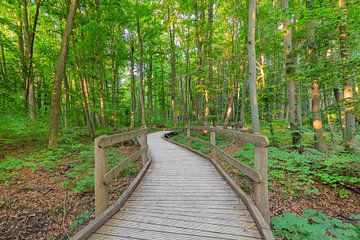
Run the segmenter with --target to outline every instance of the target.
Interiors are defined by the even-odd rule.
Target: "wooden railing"
[[[268,153],[267,147],[269,144],[267,137],[259,134],[249,134],[236,131],[212,127],[203,127],[198,126],[194,127],[187,127],[187,139],[189,144],[193,141],[201,143],[211,148],[211,158],[215,160],[217,156],[225,160],[234,167],[254,181],[254,192],[255,204],[266,221],[269,222],[270,218],[269,209],[268,186],[267,161]],[[231,138],[240,140],[241,142],[254,144],[255,148],[254,155],[254,169],[253,169],[247,165],[240,162],[233,157],[223,151],[216,146],[216,134],[221,134]],[[205,131],[210,133],[210,142],[197,138],[191,137],[191,130],[200,131]]]
[[[129,163],[135,161],[141,156],[142,161],[144,165],[149,160],[147,140],[147,129],[145,128],[112,135],[103,135],[98,137],[94,140],[95,158],[95,216],[97,217],[109,207],[109,187],[111,182],[113,178],[126,168]],[[126,159],[113,168],[108,170],[107,149],[114,145],[137,137],[141,148]]]

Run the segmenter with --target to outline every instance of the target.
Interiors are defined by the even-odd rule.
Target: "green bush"
[[[349,240],[358,239],[357,227],[350,223],[346,223],[336,218],[330,218],[324,214],[320,213],[315,210],[307,209],[309,210],[303,210],[302,216],[297,216],[291,213],[285,213],[284,217],[273,217],[270,222],[275,230],[275,236],[285,238],[289,240],[301,240],[306,239],[310,240],[335,239]]]

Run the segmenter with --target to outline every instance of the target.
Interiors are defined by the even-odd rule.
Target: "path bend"
[[[90,237],[91,240],[106,240],[139,239],[148,240],[152,239],[167,240],[187,240],[224,239],[228,240],[247,239],[262,239],[258,229],[246,206],[238,196],[209,161],[181,147],[162,139],[163,132],[148,134],[148,144],[153,161],[145,175],[135,191],[126,202],[124,206]]]

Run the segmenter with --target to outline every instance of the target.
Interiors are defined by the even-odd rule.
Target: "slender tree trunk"
[[[150,53],[149,61],[148,78],[147,76],[148,84],[148,101],[149,115],[150,125],[152,125],[153,121],[153,78],[152,73],[153,75],[152,64],[152,53]]]
[[[25,94],[26,99],[25,100],[25,104],[26,110],[29,105],[29,111],[31,119],[35,121],[35,92],[34,85],[33,66],[32,62],[33,58],[33,50],[35,34],[38,20],[39,12],[41,1],[39,0],[36,1],[36,9],[33,23],[30,29],[29,23],[27,3],[27,0],[23,0],[23,13],[25,33],[24,40],[25,38],[25,48],[27,69],[25,76],[26,87]]]
[[[327,93],[326,88],[325,86],[324,95],[324,107],[326,112],[326,116],[329,129],[331,140],[333,144],[334,145],[335,145],[335,141],[333,129],[331,117],[328,111],[327,100],[328,102],[327,97]]]
[[[64,126],[67,130],[68,126],[68,115],[69,99],[69,91],[68,82],[68,78],[65,71],[64,78]]]
[[[212,52],[213,32],[213,21],[214,16],[213,11],[213,0],[209,0],[208,7],[208,36],[207,43],[208,45],[207,49],[208,69],[208,81],[207,86],[212,86],[213,84],[213,73]],[[206,87],[208,88],[205,90],[205,126],[208,126],[209,116],[211,112],[210,105],[210,95],[209,91],[210,87]]]
[[[246,110],[246,96],[248,79],[245,76],[243,79],[243,83],[241,91],[241,100],[240,117],[240,125],[245,126],[246,124],[245,112]]]
[[[349,55],[348,48],[348,37],[346,19],[347,21],[347,5],[345,0],[339,0],[339,7],[341,8],[341,12],[343,17],[343,19],[339,28],[340,36],[340,51],[341,59],[345,62],[345,66],[342,69],[342,76],[344,80],[344,90],[343,88],[344,96],[345,123],[345,147],[348,152],[355,152],[355,117],[353,113],[354,109],[352,102],[353,96],[353,89],[351,75],[348,62]]]
[[[175,46],[175,42],[174,44],[175,39],[174,24],[172,20],[171,19],[170,4],[168,1],[168,20],[170,25],[169,28],[170,49],[170,53],[171,57],[170,56],[171,62],[171,107],[173,124],[174,124],[176,128],[178,124],[177,116],[176,103],[176,82],[175,84],[176,78],[176,65]]]
[[[71,3],[68,15],[65,29],[64,34],[62,39],[62,43],[59,56],[58,61],[56,68],[55,78],[52,93],[51,99],[50,122],[50,130],[49,143],[49,147],[57,147],[58,124],[60,112],[61,94],[61,84],[64,77],[66,65],[66,60],[68,49],[68,45],[73,26],[77,7],[78,0],[72,0]]]
[[[195,109],[195,113],[197,122],[200,126],[201,122],[202,114],[202,95],[201,90],[203,89],[198,89],[200,88],[198,87],[202,85],[203,65],[203,60],[202,51],[203,53],[202,47],[201,32],[203,22],[204,14],[204,10],[202,5],[200,2],[200,21],[199,18],[199,7],[198,0],[195,0],[195,6],[194,4],[195,14],[196,38],[197,58],[198,58],[197,69],[196,85],[195,92],[195,105],[196,105]]]
[[[17,24],[18,28],[18,34],[17,32],[18,38],[18,44],[20,60],[20,69],[22,80],[21,78],[22,94],[25,101],[25,107],[27,107],[26,102],[27,101],[26,98],[26,71],[25,56],[24,47],[23,30],[23,26],[21,18],[21,11],[19,11],[18,14]],[[25,111],[27,111],[27,108],[25,108]]]
[[[97,53],[98,73],[99,84],[100,100],[100,122],[103,128],[107,126],[107,124],[105,112],[105,88],[106,84],[105,83],[104,71],[103,52],[102,54],[103,48],[103,44],[102,40],[99,36],[96,42],[97,44]],[[100,25],[100,14],[99,10],[100,4],[100,0],[96,0],[96,12],[97,10],[96,16],[96,20],[98,25]]]
[[[258,106],[257,100],[256,81],[256,55],[255,48],[256,36],[255,32],[256,12],[256,0],[249,0],[248,26],[248,51],[249,73],[249,83],[250,99],[251,111],[252,127],[252,131],[256,133],[260,133],[260,126]]]
[[[322,123],[320,109],[320,94],[318,82],[314,81],[312,83],[312,94],[311,92],[312,98],[312,110],[313,124],[313,128],[315,132],[315,146],[318,150],[323,152],[327,150],[326,143],[325,145],[322,129]]]
[[[298,145],[302,144],[301,143],[301,133],[300,133],[297,119],[296,114],[296,84],[293,78],[294,72],[294,62],[292,50],[292,31],[289,26],[290,20],[284,21],[285,36],[284,36],[285,70],[285,77],[288,82],[288,102],[290,122],[291,131],[292,139],[292,144],[294,148],[298,149],[299,153],[303,151],[303,147]],[[282,7],[285,9],[289,9],[288,0],[282,0]]]
[[[139,95],[140,101],[140,107],[141,113],[142,127],[146,127],[145,107],[144,104],[145,104],[144,97],[143,75],[143,42],[140,27],[140,21],[141,20],[137,19],[137,28],[139,47],[139,87],[140,97]]]
[[[1,64],[2,71],[4,82],[4,84],[5,90],[8,82],[8,79],[7,64],[5,56],[5,52],[3,44],[2,36],[0,34],[0,43],[1,57],[1,61],[2,59]]]
[[[233,108],[235,95],[238,88],[238,85],[239,79],[236,75],[235,73],[236,71],[236,67],[238,63],[234,63],[238,60],[234,57],[236,56],[235,51],[236,51],[235,44],[236,39],[235,34],[236,29],[234,25],[234,27],[232,33],[232,55],[231,53],[232,58],[231,63],[232,61],[231,68],[231,79],[233,79],[234,85],[233,84],[233,89],[231,90],[229,98],[223,127],[226,129],[232,117]]]
[[[319,85],[316,80],[313,80],[311,84],[312,108],[312,123],[315,134],[314,136],[315,142],[315,146],[319,151],[323,152],[327,150],[327,147],[324,140],[322,122],[320,108],[321,110],[320,103],[320,92]],[[317,49],[315,41],[315,27],[313,22],[309,22],[307,27],[308,29],[308,55],[309,60],[308,62],[310,70],[309,72],[313,72],[311,70],[316,63],[315,55]],[[312,8],[312,1],[307,1],[307,8],[311,10]],[[316,78],[315,76],[311,75],[311,77]]]
[[[134,128],[135,124],[135,118],[136,104],[135,89],[135,85],[134,66],[134,40],[133,33],[130,33],[130,73],[131,85],[130,89],[131,93],[131,103],[130,122],[130,128]]]

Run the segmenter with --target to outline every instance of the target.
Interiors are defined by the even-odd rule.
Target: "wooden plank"
[[[145,216],[170,219],[201,223],[205,223],[221,225],[239,227],[240,222],[247,222],[254,223],[254,221],[248,217],[250,215],[245,215],[240,219],[237,215],[235,219],[231,219],[224,217],[221,215],[208,214],[196,215],[190,215],[185,213],[177,212],[176,213],[172,212],[158,211],[154,210],[150,211],[144,211],[137,209],[127,209],[124,211],[119,212],[112,217],[117,219],[122,218],[124,214],[128,215],[128,214],[136,216]]]
[[[257,182],[261,182],[261,178],[260,174],[256,171],[252,169],[248,166],[247,165],[240,162],[234,158],[218,148],[215,148],[215,150],[218,156],[222,158],[228,162],[237,169],[248,176],[249,177],[254,181]]]
[[[269,142],[266,136],[259,134],[250,134],[232,130],[217,128],[213,127],[193,126],[189,128],[192,130],[214,132],[220,134],[222,134],[226,136],[238,139],[243,142],[251,143],[256,145],[259,146],[265,147],[269,145]]]
[[[124,170],[130,162],[132,162],[138,159],[142,153],[146,152],[147,151],[147,147],[143,147],[130,156],[124,161],[123,161],[120,163],[115,167],[109,171],[104,175],[103,180],[104,184],[109,185],[114,177]]]
[[[128,132],[111,135],[103,135],[99,141],[98,144],[101,148],[104,148],[109,147],[118,143],[133,139],[143,134],[147,133],[147,129],[146,128],[142,128],[140,129]]]
[[[163,226],[170,227],[181,228],[194,231],[203,231],[209,233],[227,235],[244,236],[261,237],[254,222],[250,223],[249,222],[243,223],[242,227],[238,222],[237,226],[219,225],[216,223],[208,223],[188,221],[183,220],[173,219],[163,217],[145,216],[139,216],[127,214],[116,218],[111,218],[105,225],[120,226],[128,222],[130,223],[147,224],[158,226]]]
[[[168,232],[151,230],[134,228],[117,227],[111,226],[104,226],[99,229],[99,233],[104,234],[115,236],[134,238],[144,240],[155,240],[153,239],[160,240],[212,240],[210,239],[219,240],[229,240],[226,238],[218,238],[206,237],[195,235],[189,233],[184,231],[180,233],[176,232],[176,233],[172,232],[170,233]],[[242,240],[249,240],[258,239],[260,238],[247,237],[243,237]]]
[[[128,228],[132,229],[132,228],[151,231],[156,231],[174,234],[193,235],[193,236],[206,237],[218,239],[221,238],[231,240],[238,240],[240,236],[247,237],[257,238],[261,237],[258,232],[257,234],[249,231],[244,231],[242,235],[235,235],[226,233],[222,233],[212,232],[208,230],[197,230],[189,228],[163,225],[147,223],[140,222],[134,221],[117,221],[109,220],[104,226],[115,227],[111,230],[116,234],[118,233],[117,228]]]
[[[190,216],[205,217],[224,219],[238,220],[238,221],[246,219],[250,222],[255,222],[252,218],[250,213],[245,209],[238,211],[234,211],[234,209],[201,209],[197,208],[177,207],[168,208],[170,207],[153,206],[149,207],[150,206],[136,206],[132,207],[128,206],[124,206],[121,211],[124,212],[130,211],[151,212],[180,215]]]
[[[124,193],[122,195],[113,205],[108,208],[94,220],[92,221],[78,232],[73,238],[75,240],[84,240],[88,238],[109,219],[117,212],[118,212],[125,203],[126,201],[131,195],[133,193],[140,182],[142,178],[145,174],[151,163],[151,158],[143,167],[142,169],[137,176],[131,183]]]

